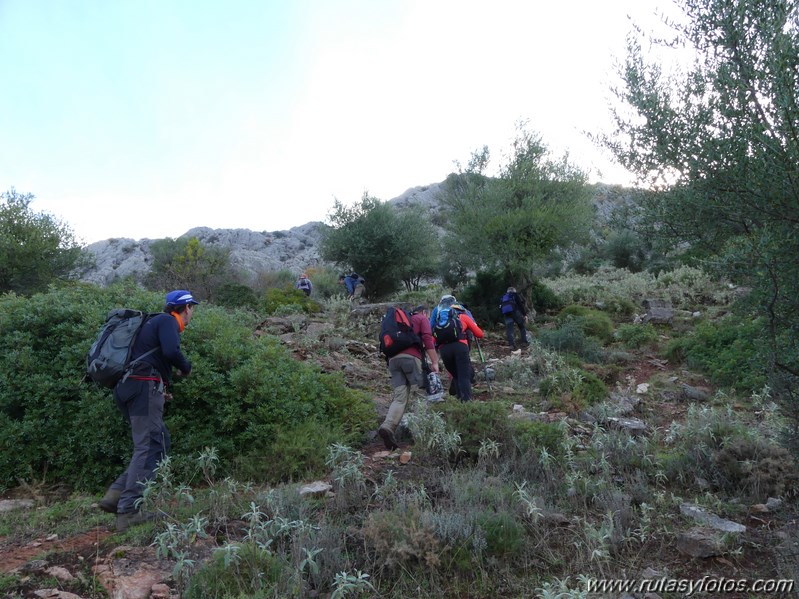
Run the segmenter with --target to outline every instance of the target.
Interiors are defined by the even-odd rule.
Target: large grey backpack
[[[148,319],[156,314],[129,309],[117,309],[109,312],[106,321],[87,355],[86,378],[104,387],[113,388],[122,377],[129,366],[133,344],[141,328]],[[152,353],[154,349],[143,355]]]

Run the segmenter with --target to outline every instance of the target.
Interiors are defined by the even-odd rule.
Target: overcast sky
[[[556,154],[568,151],[573,161],[592,173],[591,180],[626,184],[631,179],[583,133],[609,129],[609,89],[632,22],[649,21],[662,0],[452,0],[190,0],[0,0],[0,189],[34,194],[33,210],[48,212],[68,224],[84,244],[112,237],[147,238],[177,237],[196,226],[276,231],[325,218],[336,198],[349,205],[366,193],[388,201],[412,187],[441,181],[476,149],[487,144],[496,158],[510,146],[516,121],[527,120]]]

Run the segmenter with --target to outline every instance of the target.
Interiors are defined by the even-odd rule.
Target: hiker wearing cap
[[[516,349],[514,333],[514,325],[518,326],[520,333],[521,341],[521,345],[525,347],[529,345],[525,324],[528,320],[528,310],[523,297],[517,293],[516,288],[511,286],[502,297],[499,306],[503,316],[506,328],[506,337],[509,345],[512,351]]]
[[[312,292],[313,286],[306,273],[303,273],[295,284],[295,288],[300,290],[304,292],[306,296],[310,296]]]
[[[391,379],[392,393],[392,400],[385,419],[378,429],[378,433],[388,450],[396,449],[397,445],[394,434],[402,418],[409,400],[414,394],[417,398],[421,395],[419,390],[423,383],[422,363],[424,351],[429,359],[431,372],[439,373],[438,358],[427,315],[427,306],[419,305],[411,313],[410,322],[412,330],[422,340],[422,347],[414,345],[402,351],[388,360],[388,368]]]
[[[142,327],[132,347],[130,368],[114,388],[114,396],[117,406],[130,425],[134,449],[126,470],[112,483],[99,505],[102,510],[117,514],[116,529],[123,532],[130,526],[153,520],[158,516],[154,513],[141,511],[136,503],[141,498],[145,482],[153,478],[156,466],[170,450],[170,436],[163,419],[164,402],[172,397],[167,391],[171,382],[173,367],[178,376],[187,376],[193,368],[180,349],[180,334],[191,321],[195,306],[199,303],[188,290],[176,290],[166,294],[164,311],[149,318]]]

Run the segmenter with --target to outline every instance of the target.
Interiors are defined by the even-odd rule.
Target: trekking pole
[[[491,383],[488,376],[487,365],[482,352],[479,341],[475,336],[475,339],[478,350],[479,355],[484,367],[484,372],[487,385],[490,393],[493,392]]]

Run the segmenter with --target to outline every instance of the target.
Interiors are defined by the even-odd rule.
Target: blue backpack
[[[437,346],[458,341],[464,339],[461,321],[457,310],[453,308],[445,308],[439,310],[435,324],[432,330],[433,337],[435,338]]]
[[[509,293],[505,293],[501,299],[500,308],[503,315],[511,315],[516,309],[515,294]]]

